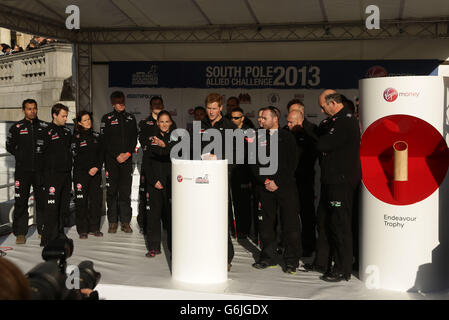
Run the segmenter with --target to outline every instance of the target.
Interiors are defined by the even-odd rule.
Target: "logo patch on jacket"
[[[54,140],[55,140],[59,139],[59,135],[57,133],[53,135],[52,135],[51,139]]]
[[[117,125],[119,123],[117,119],[112,121],[111,120],[111,125]]]
[[[87,146],[87,142],[85,140],[80,143],[80,147],[82,147]]]
[[[21,129],[20,132],[21,136],[23,134],[28,134],[28,130],[26,127],[25,129]]]

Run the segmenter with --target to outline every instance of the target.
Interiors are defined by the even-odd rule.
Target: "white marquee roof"
[[[408,37],[447,38],[449,33],[447,29],[449,21],[449,0],[273,0],[75,0],[0,0],[0,25],[14,30],[66,39],[73,42],[108,43],[138,42],[145,43],[162,41],[171,42],[184,42],[275,41],[369,39],[376,38]],[[367,16],[365,10],[368,5],[376,5],[380,8],[381,32],[367,31],[364,22]],[[65,21],[69,15],[65,13],[67,5],[76,4],[80,9],[81,30],[75,32],[65,29]],[[332,29],[323,33],[319,30],[346,24],[346,29]],[[154,34],[154,32],[164,32],[168,30],[179,33],[173,34]],[[392,30],[396,25],[401,25],[401,30]],[[229,31],[235,33],[230,36],[222,36]],[[277,34],[278,30],[285,30],[283,34]],[[191,30],[186,34],[179,34],[186,30]],[[404,23],[407,29],[402,30]],[[251,30],[258,30],[256,34]]]
[[[51,21],[64,27],[66,15],[65,10],[68,5],[74,4],[79,6],[81,14],[81,28],[91,29],[106,28],[144,28],[167,27],[201,27],[211,25],[267,24],[310,23],[353,21],[363,21],[366,17],[365,10],[367,6],[375,4],[380,8],[381,20],[421,19],[449,17],[449,1],[443,0],[296,0],[146,0],[2,0],[0,7],[16,9],[25,14],[31,14],[42,20]]]

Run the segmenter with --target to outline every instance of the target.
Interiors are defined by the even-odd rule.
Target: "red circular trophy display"
[[[446,142],[438,131],[430,124],[418,118],[407,115],[391,115],[377,120],[366,129],[362,137],[360,154],[362,166],[363,182],[365,186],[373,196],[384,202],[395,205],[409,205],[424,200],[429,196],[440,186],[446,175],[449,163],[449,152]]]

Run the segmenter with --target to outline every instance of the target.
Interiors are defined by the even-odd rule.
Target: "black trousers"
[[[171,251],[171,207],[169,201],[170,196],[168,186],[164,186],[164,189],[160,190],[151,185],[147,185],[146,190],[147,190],[146,197],[146,214],[144,222],[144,231],[146,242],[147,250],[161,250],[161,221],[164,216],[167,218],[167,222],[166,226],[167,232],[167,244],[170,251]]]
[[[34,200],[36,204],[36,216],[37,230],[39,234],[42,234],[43,224],[43,219],[45,207],[45,196],[42,172],[37,172],[23,171],[16,167],[15,176],[15,200],[13,218],[13,232],[15,236],[24,235],[28,234],[28,222],[29,218],[28,205],[28,201],[30,194],[30,187],[33,186]]]
[[[333,271],[339,273],[350,275],[352,271],[352,260],[353,256],[352,245],[352,211],[353,205],[354,187],[348,184],[338,184],[334,185],[322,185],[320,200],[317,213],[318,227],[317,252],[314,264],[325,268],[329,271],[332,270],[332,261],[334,261]]]
[[[236,223],[237,234],[246,236],[250,234],[251,220],[251,197],[250,180],[248,174],[249,168],[243,167],[243,165],[238,165],[231,171],[231,180],[230,180],[232,196],[232,202]]]
[[[101,214],[101,204],[103,193],[100,186],[101,184],[101,171],[98,171],[96,175],[92,177],[86,170],[82,171],[74,170],[73,182],[74,186],[75,194],[76,222],[77,231],[79,234],[98,231],[100,230]]]
[[[352,219],[353,245],[354,267],[357,268],[359,263],[359,230],[360,212],[359,208],[360,204],[359,199],[361,191],[361,183],[359,183],[355,189],[354,193]]]
[[[302,241],[302,246],[304,251],[310,254],[315,251],[316,241],[316,215],[314,201],[315,196],[314,187],[314,177],[312,176],[309,177],[305,176],[296,178],[299,195],[300,209],[300,215],[302,226],[302,231],[301,235]]]
[[[143,228],[144,224],[144,220],[146,213],[146,204],[147,184],[144,169],[145,165],[142,159],[140,174],[139,192],[138,209],[137,221],[140,228]]]
[[[259,231],[262,247],[260,261],[264,261],[273,262],[277,245],[276,236],[276,221],[277,209],[279,206],[282,228],[282,241],[284,248],[283,258],[285,263],[297,267],[302,253],[301,242],[301,223],[299,213],[300,210],[296,185],[294,183],[287,185],[280,188],[274,192],[267,191],[263,186],[257,186],[260,201],[259,220]]]
[[[47,245],[50,241],[66,237],[64,233],[64,219],[69,213],[70,200],[72,183],[70,172],[45,172],[44,177],[46,197],[47,201],[45,209],[44,223],[42,240],[41,241],[43,245]]]
[[[131,201],[132,171],[132,163],[131,158],[124,163],[120,164],[114,159],[106,157],[105,165],[106,173],[107,197],[107,215],[109,223],[130,223],[132,215]]]

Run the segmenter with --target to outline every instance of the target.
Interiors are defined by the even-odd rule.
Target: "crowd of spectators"
[[[0,46],[1,51],[0,52],[0,56],[3,55],[8,55],[22,52],[36,49],[41,47],[47,44],[53,43],[58,41],[55,39],[42,37],[38,36],[34,36],[30,41],[25,50],[23,48],[16,44],[12,47],[9,45],[5,43],[1,43]]]

